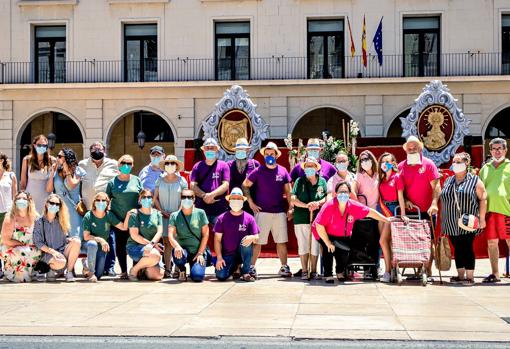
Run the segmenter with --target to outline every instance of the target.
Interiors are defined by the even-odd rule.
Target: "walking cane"
[[[312,257],[311,250],[312,250],[311,245],[312,247],[312,231],[313,215],[313,211],[310,211],[310,226],[309,239],[308,264],[307,262],[308,278],[310,281],[311,277],[311,272],[312,260],[311,262]]]
[[[441,271],[441,249],[440,236],[436,238],[435,224],[434,220],[432,216],[430,216],[430,220],[433,240],[432,241],[432,247],[433,245],[434,249],[432,252],[432,262],[431,269],[432,269],[434,261],[436,255],[437,257],[437,261],[440,280],[440,285],[442,285],[443,284]]]

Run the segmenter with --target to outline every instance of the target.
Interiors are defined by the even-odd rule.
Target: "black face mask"
[[[93,150],[95,151],[91,152],[91,157],[92,159],[97,161],[103,159],[105,153],[99,150]]]

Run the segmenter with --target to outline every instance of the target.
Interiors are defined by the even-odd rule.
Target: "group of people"
[[[405,220],[417,210],[426,221],[436,215],[441,201],[442,232],[449,236],[454,248],[458,274],[450,282],[474,284],[475,255],[473,249],[474,237],[485,230],[493,272],[483,280],[488,283],[499,282],[498,241],[503,238],[510,245],[510,212],[509,193],[510,160],[506,159],[507,143],[498,137],[490,142],[491,160],[476,174],[470,169],[471,159],[467,152],[454,155],[451,169],[455,173],[440,186],[440,173],[434,163],[422,154],[423,144],[413,135],[403,145],[407,158],[399,163],[394,155],[386,152],[377,159],[369,149],[359,153],[356,170],[352,172],[348,153],[338,152],[334,164],[321,159],[322,145],[320,139],[308,139],[305,159],[289,171],[278,162],[282,154],[275,142],[269,142],[259,150],[263,158],[262,164],[252,158],[254,151],[246,139],[238,139],[235,146],[235,160],[226,162],[219,159],[219,145],[215,139],[206,139],[201,149],[205,158],[194,165],[188,182],[184,175],[184,164],[174,155],[167,155],[161,146],[150,148],[150,162],[136,175],[132,173],[134,158],[126,153],[117,160],[108,158],[104,144],[95,141],[90,147],[90,157],[79,162],[73,150],[65,148],[58,151],[56,158],[51,155],[46,136],[40,135],[34,139],[29,155],[23,159],[19,184],[6,156],[0,153],[0,201],[1,247],[4,278],[12,282],[49,281],[62,277],[71,282],[76,279],[75,266],[81,255],[84,276],[93,283],[105,275],[116,276],[115,265],[117,259],[120,267],[120,278],[131,280],[160,280],[165,277],[204,281],[207,266],[214,266],[217,280],[237,279],[254,282],[257,278],[256,263],[262,248],[272,235],[281,264],[278,274],[282,277],[299,277],[304,280],[324,278],[326,283],[349,280],[353,275],[347,272],[350,240],[355,222],[361,219],[372,219],[379,234],[385,268],[380,277],[381,282],[389,282],[392,265],[391,236],[391,217],[398,215]],[[293,221],[302,269],[293,274],[287,263],[288,221]],[[470,215],[480,220],[476,229],[463,229],[458,220],[463,215]],[[214,258],[208,243],[211,229],[213,237]],[[322,260],[323,274],[317,267],[320,256]],[[134,262],[129,270],[127,256]],[[431,277],[431,262],[426,272]]]

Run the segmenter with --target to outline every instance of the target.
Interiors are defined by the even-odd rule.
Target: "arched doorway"
[[[170,126],[162,117],[153,112],[144,110],[130,112],[124,115],[111,127],[107,141],[108,145],[108,156],[114,159],[118,159],[122,154],[129,154],[133,156],[135,164],[133,171],[136,175],[149,161],[149,149],[155,145],[159,145],[163,147],[167,155],[175,153],[174,134]],[[137,136],[141,129],[146,136],[144,149],[139,149]]]
[[[392,122],[389,127],[386,136],[388,138],[392,138],[397,139],[402,138],[403,129],[402,128],[402,123],[401,118],[404,118],[408,116],[410,112],[410,109],[407,109],[399,114]]]
[[[329,107],[323,107],[311,111],[302,116],[295,126],[292,132],[292,137],[296,139],[305,139],[317,137],[322,138],[322,133],[329,130],[329,134],[334,137],[340,139],[344,139],[344,128],[346,129],[348,124],[351,119],[347,114],[337,109]]]
[[[507,140],[507,142],[510,142],[510,122],[509,124],[510,116],[510,107],[507,107],[499,112],[492,118],[487,126],[484,135],[486,153],[490,152],[489,151],[489,143],[491,139],[499,137]]]
[[[61,148],[70,148],[75,151],[78,159],[83,159],[83,135],[78,125],[69,117],[62,113],[54,111],[50,111],[39,114],[30,122],[26,125],[19,138],[20,160],[20,164],[23,157],[29,154],[31,148],[32,140],[38,135],[42,134],[47,136],[50,132],[56,135],[55,147],[52,153],[54,156]]]

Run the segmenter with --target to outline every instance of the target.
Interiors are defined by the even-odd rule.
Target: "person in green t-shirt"
[[[204,210],[194,207],[195,196],[193,190],[183,190],[181,194],[181,209],[171,214],[169,221],[169,239],[173,249],[173,257],[174,263],[179,272],[179,281],[186,281],[186,263],[190,263],[190,276],[192,280],[198,282],[203,281],[206,267],[210,253],[207,253],[207,245],[209,234],[209,222],[206,214]]]
[[[118,163],[120,174],[108,182],[106,189],[106,194],[111,198],[110,210],[116,216],[119,221],[124,221],[126,215],[129,211],[138,207],[138,200],[139,194],[143,188],[142,184],[139,177],[130,174],[133,167],[134,161],[132,155],[123,155],[118,159]],[[115,240],[115,252],[121,268],[121,279],[128,279],[127,268],[127,257],[126,246],[129,234],[114,227],[113,228]]]
[[[129,280],[135,281],[141,278],[145,279],[158,281],[162,279],[164,274],[164,269],[160,267],[161,255],[163,251],[162,245],[159,242],[162,236],[163,230],[162,216],[160,212],[153,207],[153,196],[150,189],[143,189],[139,196],[139,200],[141,207],[129,218],[129,238],[127,244],[127,251],[130,257],[133,259],[134,265],[129,273]]]
[[[313,158],[307,158],[301,165],[305,174],[297,179],[292,190],[292,203],[294,206],[294,229],[298,244],[298,251],[300,258],[302,267],[301,271],[296,274],[301,274],[301,280],[317,279],[318,275],[316,271],[317,267],[317,262],[320,251],[319,242],[311,238],[311,218],[317,214],[321,206],[326,202],[327,192],[327,183],[325,179],[319,175],[321,165]]]
[[[82,221],[82,229],[86,243],[88,267],[84,272],[84,276],[91,282],[95,282],[100,279],[105,269],[105,264],[107,253],[111,250],[108,242],[108,238],[110,234],[111,226],[115,226],[118,230],[127,231],[129,216],[128,214],[122,223],[108,208],[111,201],[105,192],[99,192],[94,196],[92,204],[92,209],[85,214]]]

